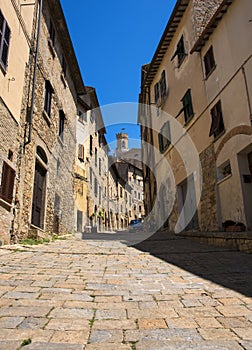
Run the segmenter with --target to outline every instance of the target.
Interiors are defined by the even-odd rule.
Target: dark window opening
[[[159,148],[161,153],[164,153],[167,148],[168,148],[171,143],[171,139],[170,124],[168,120],[163,126],[160,131],[159,136],[158,134],[159,140]]]
[[[0,62],[3,68],[6,69],[7,67],[8,57],[10,40],[10,36],[11,32],[9,27],[0,9]]]
[[[44,106],[44,110],[49,117],[51,116],[51,105],[53,90],[51,83],[47,80],[45,82],[45,91]]]
[[[52,22],[52,20],[50,20],[49,35],[50,38],[53,45],[54,47],[55,43],[55,31],[54,26]]]
[[[224,124],[222,112],[221,101],[218,101],[215,106],[211,109],[211,112],[212,122],[209,135],[210,136],[214,135],[214,138],[218,137],[225,129],[224,126]]]
[[[63,141],[64,137],[64,131],[65,119],[65,115],[62,109],[61,111],[60,109],[59,114],[59,136],[62,141]]]
[[[183,34],[179,41],[177,45],[176,51],[175,52],[171,59],[171,62],[177,55],[178,59],[178,66],[180,66],[184,59],[186,55],[185,47],[184,42],[184,37]]]
[[[65,77],[66,77],[66,73],[67,69],[66,61],[64,55],[62,55],[62,72],[64,76]]]
[[[97,148],[95,148],[95,165],[97,168]]]
[[[93,138],[91,134],[90,136],[90,155],[92,155],[93,151]]]
[[[204,57],[205,74],[207,78],[216,66],[214,57],[213,48],[212,46],[211,46]]]
[[[185,122],[186,123],[192,118],[194,114],[192,100],[191,94],[191,90],[189,88],[186,93],[182,99],[183,107]]]
[[[5,201],[10,204],[12,203],[13,196],[13,192],[15,180],[15,171],[10,165],[5,162],[3,162],[2,174],[0,192],[0,198],[1,198]]]

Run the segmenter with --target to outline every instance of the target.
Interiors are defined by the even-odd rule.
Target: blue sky
[[[109,104],[125,102],[137,102],[140,89],[140,76],[141,66],[151,61],[151,60],[176,1],[172,0],[129,0],[125,1],[111,0],[61,0],[68,26],[85,84],[96,88],[99,101],[101,106]],[[133,125],[136,121],[136,115],[127,115],[127,118],[118,116],[118,123],[134,123],[125,127],[125,131],[131,133],[133,138],[139,138],[139,129]],[[115,137],[115,129],[119,132],[125,125],[118,125],[118,130],[115,126],[107,128],[107,138],[110,143]],[[111,122],[109,116],[104,116],[105,124],[109,126]],[[130,142],[131,147],[136,145]]]

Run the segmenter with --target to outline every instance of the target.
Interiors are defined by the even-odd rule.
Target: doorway
[[[45,204],[46,182],[46,170],[36,159],[35,171],[33,192],[32,211],[32,219],[31,221],[33,225],[42,229],[44,228],[44,218]]]

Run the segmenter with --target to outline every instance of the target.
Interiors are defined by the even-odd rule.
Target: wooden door
[[[32,224],[38,227],[43,228],[44,215],[45,197],[46,174],[46,171],[37,161],[35,169],[34,184],[33,196],[32,211]]]

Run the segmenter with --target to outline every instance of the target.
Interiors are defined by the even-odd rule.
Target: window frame
[[[45,86],[44,103],[44,111],[48,117],[51,117],[52,98],[54,91],[52,86],[49,80],[45,80]]]
[[[0,199],[7,203],[11,206],[13,199],[13,195],[15,183],[16,172],[13,168],[8,162],[4,161],[3,160],[2,169],[1,181],[0,190]]]
[[[216,139],[220,136],[225,132],[225,126],[223,117],[221,100],[220,100],[211,108],[210,112],[212,120],[211,126],[209,134],[209,137],[214,136],[214,139]]]
[[[64,135],[65,121],[66,119],[65,114],[63,110],[59,110],[59,131],[58,135],[62,142],[64,141]]]
[[[0,26],[0,65],[3,69],[5,73],[6,72],[8,64],[9,49],[10,47],[11,32],[10,28],[1,10],[0,11],[0,17],[2,17],[2,29]],[[3,56],[5,53],[5,58],[3,61]],[[7,38],[6,36],[6,32],[8,33]]]
[[[185,94],[181,100],[182,104],[183,104],[183,108],[185,123],[186,124],[193,118],[194,114],[193,104],[192,100],[191,89],[188,89]]]
[[[159,147],[160,153],[164,153],[167,150],[171,143],[171,137],[170,122],[168,121],[166,121],[163,125],[158,135],[159,145]]]
[[[205,73],[205,79],[207,79],[209,77],[216,67],[216,64],[214,54],[213,47],[212,44],[206,53],[203,58]]]

